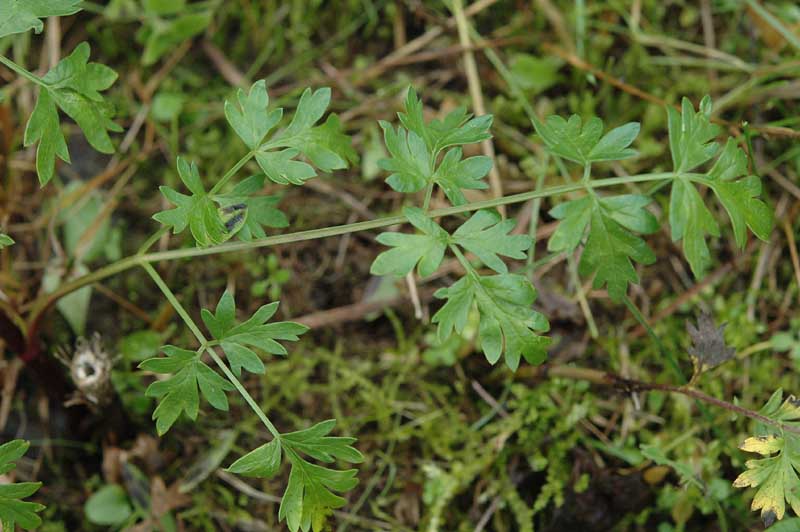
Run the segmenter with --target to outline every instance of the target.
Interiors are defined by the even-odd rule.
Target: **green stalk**
[[[31,306],[28,323],[35,321],[49,306],[62,297],[84,286],[95,283],[141,264],[183,259],[240,251],[245,251],[278,245],[310,240],[381,228],[406,222],[405,216],[390,216],[367,221],[277,235],[247,242],[240,241],[202,248],[189,248],[150,253],[141,253],[127,257],[62,285],[58,289],[35,300]],[[449,216],[477,210],[522,202],[585,189],[584,183],[572,183],[568,184],[544,188],[537,190],[458,206],[454,206],[428,211],[431,217]],[[658,181],[676,178],[675,172],[644,174],[595,180],[592,184],[593,188],[614,186],[628,183]],[[151,245],[156,241],[151,238],[147,240]]]
[[[536,234],[538,229],[538,225],[541,203],[541,198],[536,198],[532,201],[528,235],[531,240],[531,244],[526,261],[526,266],[529,267],[535,262],[536,242]],[[549,161],[549,154],[546,154],[543,162],[541,171],[537,177],[534,191],[539,191],[543,188]]]
[[[263,411],[237,378],[210,345],[199,328],[183,307],[166,283],[153,266],[143,261],[140,265],[150,276],[166,298],[192,332],[201,345],[201,349],[205,349],[212,359],[256,414],[274,438],[280,439],[280,433]]]
[[[42,86],[40,87],[46,88],[47,84],[40,78],[34,74],[24,68],[13,61],[2,55],[0,55],[0,63],[7,67],[21,76],[36,84]]]
[[[211,189],[208,194],[210,196],[215,194],[248,162],[255,156],[256,152],[255,150],[249,152],[238,161],[233,167],[229,169]]]

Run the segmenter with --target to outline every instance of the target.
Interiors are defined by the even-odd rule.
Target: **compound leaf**
[[[480,316],[479,332],[481,347],[488,361],[494,365],[504,353],[507,366],[515,372],[522,356],[531,364],[539,364],[545,360],[550,339],[537,334],[549,330],[549,324],[544,316],[531,308],[537,292],[526,277],[514,274],[504,274],[487,277],[469,274],[449,287],[438,290],[435,296],[447,300],[431,320],[438,325],[438,334],[440,341],[444,341],[454,331],[461,332],[465,327],[469,313],[476,303]]]
[[[10,35],[25,32],[32,29],[38,34],[44,29],[41,19],[53,16],[66,16],[76,13],[81,10],[81,0],[4,0],[0,5],[0,38]]]
[[[747,469],[737,477],[733,484],[734,487],[752,487],[757,489],[751,506],[752,510],[761,510],[761,517],[767,528],[776,520],[784,519],[787,502],[795,513],[800,516],[800,480],[797,473],[800,469],[800,436],[793,432],[762,424],[757,427],[756,436],[747,438],[740,447],[743,451],[761,454],[764,458],[748,460],[745,465]],[[782,402],[783,392],[779,388],[759,413],[795,429],[800,428],[800,401],[792,395]]]
[[[240,376],[242,368],[253,373],[265,373],[265,368],[261,358],[249,347],[254,347],[275,355],[286,355],[287,351],[278,341],[297,341],[299,335],[307,331],[309,327],[293,322],[283,322],[265,323],[276,313],[279,303],[275,302],[262,306],[245,322],[237,324],[235,320],[235,302],[232,294],[226,291],[221,297],[214,313],[206,309],[201,310],[201,317],[214,338],[218,340],[227,357],[234,375]]]
[[[323,530],[325,521],[331,510],[342,507],[346,503],[345,499],[332,492],[348,492],[357,485],[356,469],[340,471],[319,466],[308,462],[300,454],[305,454],[324,462],[332,462],[335,458],[352,463],[359,463],[364,460],[362,454],[352,446],[353,438],[327,436],[335,425],[335,420],[327,420],[307,429],[287,434],[281,436],[281,443],[292,467],[288,484],[279,509],[279,519],[286,520],[288,528],[293,532],[298,530],[319,532]]]
[[[658,223],[654,216],[644,208],[652,201],[646,196],[628,194],[617,196],[600,198],[589,196],[563,203],[551,210],[550,215],[561,221],[548,242],[548,250],[572,252],[580,242],[588,225],[589,232],[579,266],[579,273],[586,276],[594,274],[593,286],[598,289],[607,284],[609,296],[615,301],[620,301],[627,292],[628,283],[638,283],[639,279],[631,261],[634,260],[643,264],[652,264],[656,256],[643,240],[634,233],[652,233],[658,229]]]
[[[123,130],[110,119],[112,110],[100,93],[110,87],[117,78],[117,74],[107,66],[88,62],[91,50],[87,42],[78,45],[69,56],[65,57],[41,79],[42,87],[36,106],[29,120],[24,136],[24,145],[29,146],[37,142],[37,171],[41,185],[46,184],[53,176],[56,156],[69,163],[70,159],[63,135],[60,131],[58,114],[56,106],[76,122],[93,148],[101,153],[113,153],[114,148],[108,133]]]
[[[471,218],[457,229],[453,234],[453,242],[476,255],[486,266],[501,274],[508,273],[507,265],[497,256],[500,255],[516,259],[522,259],[526,257],[525,251],[531,246],[531,238],[525,235],[509,235],[517,223],[512,219],[502,220],[500,216],[496,211],[488,210],[479,210]]]
[[[349,162],[357,161],[357,156],[351,145],[350,139],[343,131],[339,118],[331,114],[323,124],[315,125],[324,114],[330,101],[331,93],[330,88],[322,88],[315,91],[307,88],[302,94],[296,111],[288,127],[274,138],[265,141],[264,137],[275,127],[282,117],[283,109],[267,110],[269,101],[264,80],[254,83],[247,95],[241,90],[237,93],[238,105],[226,101],[225,112],[229,122],[239,136],[251,150],[256,150],[255,159],[268,178],[276,183],[300,185],[317,175],[315,167],[326,172],[347,167]],[[312,163],[295,160],[301,154]]]
[[[147,397],[155,397],[159,399],[159,403],[152,416],[156,423],[156,427],[159,435],[164,435],[184,411],[190,419],[195,420],[199,412],[199,399],[198,388],[207,401],[216,409],[228,411],[228,403],[225,392],[234,390],[233,384],[221,377],[203,362],[200,359],[199,353],[169,345],[161,347],[167,357],[156,357],[141,362],[139,368],[161,374],[173,374],[169,379],[156,381],[149,385],[145,393]]]
[[[747,160],[745,154],[732,138],[728,139],[724,148],[710,170],[703,176],[683,174],[711,160],[719,151],[719,144],[713,140],[719,132],[719,127],[710,122],[712,104],[710,97],[706,96],[701,101],[699,111],[695,111],[688,99],[683,98],[681,114],[671,107],[667,107],[670,144],[675,171],[678,175],[672,182],[670,205],[670,223],[673,241],[683,240],[684,253],[695,276],[701,277],[710,264],[710,254],[706,241],[707,236],[720,236],[719,226],[695,187],[695,182],[711,188],[722,204],[731,220],[737,245],[742,249],[746,242],[746,226],[761,240],[767,240],[774,224],[774,212],[759,197],[762,191],[761,182],[757,176],[747,176]]]
[[[452,111],[442,120],[435,119],[427,123],[424,118],[422,101],[418,97],[415,90],[410,87],[405,101],[405,112],[398,113],[399,120],[407,130],[414,133],[424,141],[434,160],[443,148],[480,142],[491,138],[490,130],[493,120],[492,115],[473,117],[467,113],[466,108],[460,107]]]
[[[189,163],[180,156],[177,160],[178,172],[181,180],[190,192],[190,196],[178,192],[166,185],[158,188],[167,199],[177,207],[157,213],[152,217],[163,224],[173,228],[173,234],[180,233],[188,227],[198,246],[202,247],[221,243],[230,238],[233,233],[228,230],[212,197],[207,194],[199,175],[198,169],[195,163]]]
[[[416,192],[428,185],[438,184],[453,204],[458,206],[467,202],[461,189],[485,189],[489,186],[482,181],[491,168],[492,162],[490,158],[482,156],[472,157],[462,160],[463,152],[459,147],[447,150],[439,162],[439,155],[445,148],[478,142],[491,138],[489,131],[492,121],[491,115],[471,118],[463,107],[450,112],[443,120],[424,121],[422,103],[413,89],[409,89],[405,104],[405,112],[398,113],[402,126],[395,128],[386,121],[379,122],[384,132],[384,139],[390,158],[381,159],[378,163],[379,167],[391,173],[386,182],[396,191],[407,193]]]
[[[37,514],[46,507],[41,504],[21,500],[32,495],[41,487],[41,482],[23,482],[0,485],[0,524],[2,524],[2,530],[8,530],[13,531],[17,525],[26,530],[31,530],[41,526],[42,520]],[[14,462],[23,456],[29,447],[29,442],[17,439],[8,442],[0,446],[0,474],[5,474],[12,470],[16,467]]]
[[[584,124],[581,118],[577,115],[572,115],[568,120],[556,115],[551,115],[543,122],[534,117],[533,122],[535,129],[551,153],[558,156],[586,166],[592,162],[620,160],[636,156],[637,152],[629,147],[639,133],[640,125],[635,122],[627,123],[608,132],[603,136],[603,121],[596,117],[592,117]]]
[[[410,223],[422,232],[422,234],[409,234],[390,232],[381,233],[377,238],[377,242],[394,248],[380,254],[374,261],[370,270],[373,275],[385,275],[390,274],[400,277],[407,275],[417,264],[420,277],[426,277],[434,273],[441,263],[449,241],[449,234],[426,215],[420,208],[406,207],[402,211]]]

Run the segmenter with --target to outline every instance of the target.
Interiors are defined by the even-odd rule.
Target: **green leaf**
[[[524,259],[526,256],[525,252],[532,244],[530,237],[526,235],[509,235],[517,223],[512,219],[502,220],[499,214],[492,210],[479,210],[471,218],[457,229],[453,234],[453,242],[474,254],[488,267],[499,273],[504,274],[508,272],[507,265],[497,256],[500,255],[516,259]]]
[[[312,166],[304,162],[293,160],[300,152],[296,149],[285,149],[277,152],[261,152],[256,153],[256,161],[269,179],[278,184],[287,185],[287,184],[302,185],[305,181],[314,177],[317,175]]]
[[[248,95],[240,88],[237,92],[238,106],[227,99],[224,105],[225,116],[232,128],[250,149],[255,149],[262,143],[265,137],[281,120],[284,110],[280,108],[267,112],[269,100],[264,79],[252,84]]]
[[[229,233],[236,233],[241,240],[246,241],[267,237],[264,227],[281,228],[289,226],[288,220],[285,214],[275,207],[281,199],[277,196],[254,196],[254,194],[263,189],[265,181],[264,175],[255,175],[247,178],[236,185],[229,193],[215,196],[214,200],[220,205],[221,215],[227,218],[226,227]],[[231,221],[236,221],[236,217],[240,217],[238,229],[231,225]]]
[[[198,388],[207,401],[216,409],[228,411],[228,402],[225,393],[234,389],[233,385],[221,377],[203,362],[200,359],[199,353],[168,345],[161,348],[167,357],[153,358],[146,360],[139,365],[141,369],[161,374],[173,374],[169,379],[156,381],[149,385],[145,393],[146,396],[159,398],[159,404],[153,413],[159,435],[166,433],[183,411],[190,419],[195,420],[199,412],[199,399]]]
[[[429,151],[423,139],[415,132],[406,130],[398,126],[397,131],[389,122],[379,121],[384,133],[384,141],[391,158],[378,160],[379,167],[391,173],[386,182],[393,189],[399,192],[409,193],[421,190],[429,183],[433,173],[432,163]]]
[[[729,138],[720,156],[708,174],[709,185],[716,194],[729,216],[731,220],[737,245],[743,250],[747,239],[746,227],[749,227],[756,236],[764,241],[768,240],[774,225],[774,214],[771,208],[757,197],[761,195],[762,189],[761,181],[758,176],[751,175],[738,180],[734,180],[747,174],[747,162],[746,157],[742,149],[738,147],[733,139]]]
[[[303,92],[292,120],[286,130],[275,139],[261,145],[256,154],[256,161],[269,178],[279,184],[289,184],[302,185],[304,181],[317,175],[314,167],[326,172],[347,167],[349,162],[357,161],[357,156],[351,145],[349,137],[343,133],[340,121],[335,115],[330,115],[324,124],[314,126],[324,114],[330,102],[331,92],[330,88],[322,88],[315,91],[307,89]],[[294,160],[300,154],[304,155],[312,164]],[[268,151],[274,148],[285,148],[278,152]]]
[[[39,141],[39,146],[36,153],[36,168],[39,181],[42,187],[52,179],[55,169],[55,156],[68,163],[71,163],[70,157],[64,136],[61,131],[57,107],[49,91],[43,89],[40,93],[33,111],[29,119],[24,135],[24,146],[29,146]]]
[[[695,114],[693,106],[689,99],[684,97],[682,101],[682,109],[680,113],[671,106],[667,106],[669,137],[670,147],[674,168],[677,173],[687,172],[710,160],[717,153],[719,146],[714,140],[720,131],[719,126],[710,123],[712,104],[710,96],[705,96],[701,101],[699,109]]]
[[[46,184],[53,176],[56,156],[66,162],[71,162],[64,137],[60,130],[57,107],[76,122],[93,148],[102,153],[113,153],[114,149],[108,131],[118,132],[123,130],[110,119],[112,110],[100,93],[110,87],[117,78],[117,74],[107,66],[96,63],[89,63],[90,47],[85,42],[78,45],[69,56],[64,58],[41,79],[43,86],[36,105],[25,130],[24,143],[26,147],[38,142],[36,167],[41,185]]]
[[[330,463],[337,459],[352,463],[362,463],[363,455],[351,445],[357,440],[351,437],[333,437],[328,435],[336,425],[336,419],[331,419],[319,423],[307,429],[281,435],[282,444],[297,452],[305,454],[315,459],[326,463]]]
[[[640,128],[639,123],[631,122],[615,128],[603,135],[603,121],[596,117],[590,118],[584,125],[579,115],[571,115],[568,121],[559,116],[554,115],[548,117],[544,123],[534,117],[533,124],[537,132],[550,152],[555,155],[586,166],[593,162],[621,160],[636,156],[637,152],[629,147],[638,135]]]
[[[710,254],[706,241],[706,234],[716,237],[720,235],[719,227],[711,212],[707,208],[702,198],[692,183],[687,178],[677,178],[673,180],[670,201],[670,211],[669,216],[672,238],[676,242],[682,239],[684,253],[695,276],[701,278],[711,261]]]
[[[647,196],[635,195],[622,195],[602,198],[588,196],[560,204],[550,211],[550,215],[561,221],[548,242],[548,250],[556,252],[572,252],[580,242],[588,225],[589,232],[579,266],[579,273],[584,276],[595,275],[593,285],[597,289],[607,284],[609,296],[615,301],[620,301],[626,295],[628,283],[638,283],[639,279],[631,260],[644,264],[653,264],[656,256],[643,240],[633,233],[651,233],[657,231],[659,224],[655,217],[644,208],[652,201]]]
[[[761,517],[767,528],[776,520],[783,519],[788,502],[795,514],[800,515],[800,480],[797,473],[800,469],[800,438],[797,434],[767,425],[758,425],[756,436],[747,438],[740,447],[743,451],[757,453],[765,458],[748,460],[745,465],[747,470],[740,474],[733,483],[734,487],[752,487],[757,489],[751,506],[752,510],[761,510]],[[759,413],[769,418],[795,428],[800,428],[800,401],[792,395],[781,403],[783,396],[782,390],[778,389]]]
[[[330,469],[309,463],[290,450],[287,455],[292,465],[288,483],[279,508],[279,519],[286,521],[288,527],[292,532],[303,531],[323,532],[327,517],[333,509],[340,508],[346,504],[346,500],[332,492],[345,492],[354,488],[358,483],[356,468],[342,471]]]
[[[468,203],[461,189],[481,190],[490,187],[483,179],[488,173],[492,166],[492,158],[484,156],[475,156],[462,160],[462,151],[459,147],[447,151],[432,177],[432,181],[441,187],[450,201],[454,205],[462,205]]]
[[[463,106],[452,111],[442,120],[434,119],[428,123],[424,120],[422,100],[418,98],[415,90],[410,87],[405,101],[405,112],[398,113],[398,117],[405,128],[416,135],[424,141],[433,159],[445,148],[453,146],[477,143],[491,138],[490,130],[493,120],[492,114],[473,118]]]
[[[114,484],[110,484],[104,486],[90,496],[84,507],[84,511],[88,520],[94,524],[110,526],[119,525],[126,521],[133,512],[130,501],[125,491],[121,486]]]
[[[406,101],[406,113],[397,113],[403,125],[395,128],[386,121],[379,122],[384,132],[384,140],[390,157],[378,161],[379,167],[391,173],[386,181],[394,190],[406,193],[416,192],[431,184],[439,185],[453,204],[458,206],[467,202],[461,189],[485,189],[489,186],[481,180],[490,170],[492,163],[490,158],[482,156],[472,157],[462,160],[463,153],[459,147],[447,151],[439,162],[439,155],[445,148],[472,143],[491,138],[489,131],[492,121],[491,115],[472,119],[462,107],[452,112],[442,121],[436,120],[426,123],[422,113],[422,104],[413,89],[409,89]]]
[[[374,275],[386,275],[391,274],[398,277],[406,276],[417,264],[420,277],[426,277],[434,273],[441,263],[449,241],[449,234],[426,215],[421,209],[413,207],[405,207],[403,213],[412,225],[420,230],[423,234],[409,234],[389,232],[381,233],[377,238],[377,242],[394,248],[380,254],[372,264],[370,272]]]
[[[177,160],[178,172],[181,180],[192,194],[188,196],[178,192],[167,186],[158,187],[162,193],[176,208],[160,212],[154,215],[154,219],[163,224],[173,228],[173,234],[180,233],[188,227],[198,246],[202,247],[222,243],[231,237],[233,233],[227,230],[219,211],[212,197],[208,195],[201,181],[196,163],[189,163],[180,156]]]
[[[447,288],[438,290],[435,295],[447,301],[434,316],[432,321],[438,324],[438,334],[440,341],[446,340],[453,331],[462,332],[467,322],[469,313],[476,303],[480,316],[479,332],[481,347],[488,361],[494,365],[504,353],[507,366],[515,371],[519,365],[520,357],[524,357],[530,364],[541,364],[545,359],[550,339],[536,333],[548,331],[549,325],[545,317],[531,308],[537,292],[526,277],[514,274],[504,274],[486,277],[469,274]]]
[[[13,245],[16,242],[9,235],[2,233],[0,233],[0,249]]]
[[[265,368],[260,358],[250,347],[254,347],[275,355],[287,356],[287,350],[277,341],[298,341],[298,335],[308,332],[308,327],[294,322],[283,322],[265,323],[276,313],[279,303],[275,302],[260,307],[252,317],[238,325],[235,320],[235,302],[232,294],[227,291],[221,296],[214,314],[206,309],[202,310],[201,317],[214,338],[219,341],[227,357],[234,375],[240,376],[242,368],[253,373],[265,373]]]
[[[226,471],[243,476],[259,478],[271,478],[276,474],[281,464],[281,445],[279,439],[273,439],[272,441],[257,448],[235,461]]]
[[[345,499],[332,492],[348,492],[358,484],[357,469],[339,471],[311,464],[300,455],[305,454],[321,461],[328,462],[338,459],[352,463],[359,463],[364,460],[362,454],[352,446],[354,438],[327,436],[335,426],[335,420],[328,420],[306,429],[281,436],[281,443],[292,467],[288,484],[279,509],[279,519],[286,520],[288,528],[293,532],[298,530],[319,532],[323,530],[326,518],[332,509],[340,508],[346,503]]]
[[[44,29],[41,19],[53,16],[66,16],[76,13],[81,10],[81,0],[4,0],[0,5],[0,38],[10,35],[25,32],[32,29],[38,34]]]
[[[41,504],[23,501],[24,498],[33,495],[41,486],[41,482],[25,482],[0,485],[0,522],[3,530],[13,531],[17,525],[26,530],[33,530],[43,523],[37,513],[42,511],[46,507]],[[10,441],[0,446],[0,474],[4,475],[16,467],[14,463],[25,454],[30,444],[26,441],[17,439]]]
[[[695,183],[710,187],[722,204],[731,220],[737,245],[743,249],[747,239],[746,226],[761,240],[767,240],[774,224],[774,212],[759,197],[762,191],[761,182],[757,176],[748,176],[746,156],[733,139],[729,137],[723,150],[712,167],[704,177],[696,175],[681,175],[711,160],[719,152],[719,144],[713,140],[719,132],[719,127],[710,123],[712,103],[707,95],[701,102],[699,111],[695,112],[688,99],[683,99],[682,114],[668,106],[670,146],[675,170],[679,175],[673,180],[670,202],[670,223],[673,241],[683,240],[684,253],[695,276],[701,278],[712,260],[706,241],[707,236],[720,237],[719,226],[696,188]]]

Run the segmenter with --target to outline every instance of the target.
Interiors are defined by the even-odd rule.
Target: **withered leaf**
[[[687,321],[686,328],[692,340],[693,345],[688,348],[688,352],[692,358],[695,366],[695,373],[699,373],[717,366],[734,357],[735,349],[726,345],[724,335],[725,323],[717,328],[711,316],[703,312],[698,318],[696,326]]]

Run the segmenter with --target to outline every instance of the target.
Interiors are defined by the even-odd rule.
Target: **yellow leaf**
[[[754,452],[766,456],[781,451],[784,445],[784,438],[773,434],[774,435],[753,437],[748,438],[741,444],[740,449],[746,452]]]

